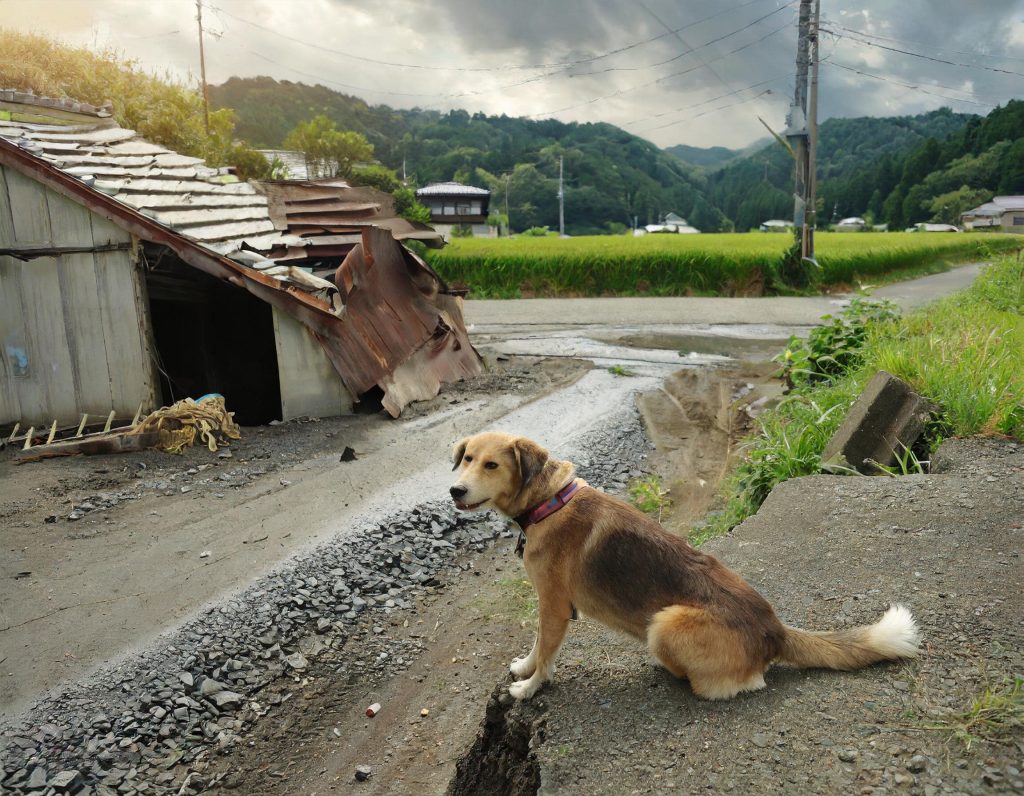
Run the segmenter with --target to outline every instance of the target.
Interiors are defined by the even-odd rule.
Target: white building
[[[999,229],[1003,231],[1024,233],[1024,196],[996,196],[989,202],[962,214],[961,219],[964,228],[968,230],[977,229]]]

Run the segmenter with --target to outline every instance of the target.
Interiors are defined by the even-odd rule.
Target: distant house
[[[456,228],[468,229],[473,236],[490,237],[496,233],[487,223],[491,191],[487,189],[470,186],[454,181],[447,181],[428,185],[416,191],[416,198],[431,210],[431,225],[448,240],[452,237],[452,230]]]
[[[840,220],[835,227],[835,231],[846,232],[859,232],[865,230],[867,226],[867,222],[862,217],[850,217]]]
[[[990,201],[962,214],[961,219],[964,228],[968,230],[977,229],[998,229],[1008,232],[1024,233],[1024,196],[997,196]]]
[[[688,224],[686,219],[670,211],[665,217],[663,223],[646,225],[644,229],[648,233],[689,234],[697,234],[701,231]]]
[[[794,225],[793,221],[778,219],[774,219],[763,222],[758,229],[762,232],[786,232],[793,229]]]

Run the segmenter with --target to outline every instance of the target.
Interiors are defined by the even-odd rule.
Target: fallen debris
[[[880,473],[879,465],[888,466],[895,463],[897,455],[911,448],[923,432],[934,407],[930,402],[913,391],[907,383],[884,371],[879,371],[853,404],[843,422],[823,451],[822,464],[824,470],[854,470],[868,475]]]
[[[367,717],[374,717],[380,711],[382,707],[380,703],[374,703],[367,707],[366,712]]]
[[[355,772],[355,778],[359,781],[367,781],[373,774],[371,766],[361,765],[356,767]]]

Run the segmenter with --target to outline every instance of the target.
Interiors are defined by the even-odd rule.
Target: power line
[[[319,45],[309,40],[291,36],[281,31],[264,26],[233,14],[218,6],[209,6],[214,10],[242,23],[293,42],[300,44],[304,47],[319,50],[353,60],[385,66],[436,71],[481,72],[502,72],[510,69],[535,70],[558,68],[567,69],[613,56],[645,45],[680,31],[700,24],[727,13],[731,13],[764,0],[749,0],[737,6],[725,9],[667,32],[592,56],[563,62],[520,65],[506,65],[494,67],[442,66],[396,62],[353,54],[340,50]]]
[[[714,113],[741,105],[746,103],[755,101],[773,93],[770,89],[761,92],[754,96],[736,101],[732,103],[707,110],[691,116],[676,120],[645,130],[638,132],[645,133],[654,132],[663,129],[685,122],[694,120]]]
[[[995,104],[949,96],[928,90],[920,85],[907,83],[891,78],[866,72],[854,67],[830,60],[823,63],[863,76],[897,85],[929,95],[956,102],[961,102],[991,108],[995,108]],[[937,85],[936,87],[951,91],[957,91],[963,93],[970,93],[975,96],[974,93],[951,87]]]
[[[700,102],[678,107],[645,117],[625,122],[622,126],[626,127],[648,121],[661,118],[671,114],[700,107],[739,93],[788,78],[788,75],[782,75],[766,80],[737,89]]]
[[[860,44],[906,55],[938,63],[960,67],[978,69],[1015,76],[1024,77],[1024,73],[1017,72],[1010,70],[978,64],[962,63],[926,55],[855,37],[822,28],[823,31],[839,38]]]
[[[974,51],[962,51],[944,47],[930,43],[884,36],[877,34],[851,28],[826,19],[826,24],[848,32],[885,41],[914,45],[931,48],[939,51],[953,54],[988,58],[998,60],[1006,60],[1024,62],[1024,58],[1017,58],[1006,55],[995,55]]]
[[[758,23],[794,5],[795,0],[791,1],[756,19],[744,26],[690,49],[671,58],[657,63],[642,66],[622,67],[608,67],[594,72],[590,72],[580,76],[597,75],[617,71],[639,71],[664,65],[673,62],[693,53],[700,49],[710,46],[744,31],[752,27]],[[678,37],[678,33],[687,26],[683,28],[675,29],[669,29],[663,36],[674,35]],[[668,29],[667,25],[640,3],[660,24]],[[689,47],[684,40],[683,45]]]
[[[536,118],[540,116],[548,116],[558,113],[579,108],[621,95],[691,73],[705,67],[710,63],[721,60],[758,44],[790,27],[790,21],[787,22],[757,39],[709,60],[702,64],[695,66],[643,83],[617,90],[608,94],[596,97],[586,101],[557,109],[548,110],[528,115],[526,118]]]

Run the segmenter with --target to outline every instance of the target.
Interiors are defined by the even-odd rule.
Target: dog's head
[[[457,509],[469,512],[495,509],[509,517],[518,497],[542,471],[549,458],[548,451],[529,439],[498,432],[488,432],[466,438],[456,443],[453,449],[453,470],[458,471],[458,479],[449,490]]]

